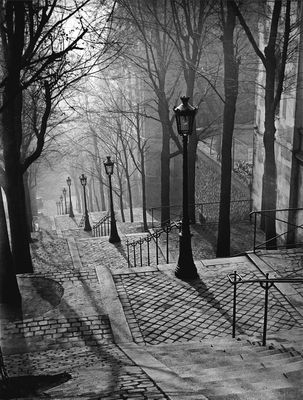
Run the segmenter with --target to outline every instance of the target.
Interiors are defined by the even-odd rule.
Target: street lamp
[[[67,214],[67,208],[66,195],[66,191],[67,193],[65,186],[62,191],[63,192],[65,207],[65,214]]]
[[[86,190],[87,178],[83,173],[79,178],[82,186],[83,186],[84,205],[85,211],[84,216],[85,216],[84,220],[85,222],[84,227],[84,231],[91,231],[92,229],[89,220],[88,212],[87,208],[86,195]]]
[[[175,272],[175,276],[183,280],[193,280],[198,278],[197,270],[193,260],[191,244],[191,236],[189,223],[188,202],[188,154],[187,150],[188,140],[188,136],[192,134],[195,116],[197,108],[192,106],[188,103],[189,97],[181,97],[182,102],[178,107],[174,107],[178,133],[183,138],[183,208],[182,225],[179,240],[179,254],[178,263]]]
[[[66,181],[69,189],[69,217],[74,218],[73,207],[72,207],[71,190],[71,179],[69,176]]]
[[[120,242],[120,238],[117,231],[113,202],[112,187],[111,177],[113,173],[114,162],[110,160],[110,156],[107,156],[107,160],[104,164],[105,170],[109,178],[109,182],[110,202],[110,208],[111,226],[111,230],[109,240],[110,243],[115,243]]]
[[[60,195],[60,200],[61,214],[63,214],[63,195]]]

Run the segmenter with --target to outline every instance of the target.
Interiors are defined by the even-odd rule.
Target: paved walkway
[[[274,272],[275,266],[253,257],[196,261],[200,279],[190,283],[182,282],[174,277],[174,265],[164,265],[157,267],[127,268],[126,229],[121,234],[121,244],[113,245],[108,243],[108,238],[93,238],[78,228],[75,221],[63,215],[52,220],[41,218],[42,233],[38,234],[39,240],[32,245],[35,273],[18,277],[23,297],[23,320],[1,321],[1,344],[9,376],[48,374],[64,372],[71,374],[71,379],[53,388],[43,388],[36,398],[41,398],[43,392],[55,399],[173,399],[190,398],[191,387],[175,373],[173,367],[168,367],[147,351],[147,347],[162,344],[181,344],[230,337],[232,318],[232,288],[226,276],[235,270],[246,278],[263,277],[262,268]],[[303,326],[303,316],[301,308],[302,293],[286,285],[270,291],[268,327],[270,333]],[[237,335],[256,335],[262,331],[264,292],[259,286],[250,285],[239,289],[238,304]],[[289,265],[303,256],[297,251]],[[296,299],[294,306],[290,303],[291,299]],[[198,399],[205,399],[200,393]]]

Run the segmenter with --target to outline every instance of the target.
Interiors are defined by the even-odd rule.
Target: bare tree
[[[77,3],[65,3],[61,0],[38,2],[8,1],[2,0],[0,6],[0,28],[3,76],[0,86],[2,90],[2,102],[0,106],[2,128],[1,133],[3,152],[3,168],[0,174],[1,184],[5,191],[8,201],[13,259],[17,273],[32,272],[32,266],[29,248],[29,233],[27,228],[23,174],[34,161],[38,159],[44,146],[46,129],[54,97],[62,96],[66,89],[76,82],[86,73],[93,68],[92,54],[81,53],[81,46],[85,35],[90,33],[91,26],[81,13],[89,4],[88,0]],[[22,123],[23,95],[24,91],[37,82],[42,89],[45,103],[35,149],[23,161],[21,158],[21,147],[24,135]],[[66,31],[66,27],[71,20],[78,21],[73,31]],[[87,65],[87,56],[90,61]]]
[[[253,33],[235,1],[231,0],[230,3],[254,50],[264,66],[265,72],[265,120],[264,124],[265,128],[263,138],[265,153],[262,195],[262,209],[266,210],[264,224],[265,222],[266,244],[267,248],[276,248],[276,222],[275,222],[277,194],[277,175],[275,155],[275,131],[276,133],[275,119],[276,111],[281,99],[285,77],[285,69],[289,52],[289,47],[291,36],[291,1],[287,0],[283,1],[279,0],[275,0],[271,7],[267,8],[268,13],[263,14],[263,20],[269,21],[270,25],[268,39],[263,52],[258,45],[258,38],[254,37]]]
[[[232,158],[232,141],[238,92],[239,66],[236,53],[235,54],[234,33],[236,22],[236,18],[234,10],[231,6],[230,2],[227,0],[226,5],[226,11],[222,0],[221,3],[221,21],[223,28],[223,34],[222,38],[224,58],[224,81],[225,99],[224,106],[223,129],[221,160],[221,179],[220,202],[217,247],[217,257],[229,256],[230,252],[230,210],[231,188]]]

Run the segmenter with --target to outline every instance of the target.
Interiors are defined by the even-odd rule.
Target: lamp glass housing
[[[174,107],[173,111],[174,109],[176,119],[178,134],[182,136],[187,136],[192,134],[195,117],[197,110],[197,108],[192,106],[188,103],[189,97],[182,96],[181,99],[182,103],[177,107]]]
[[[62,188],[64,189],[62,191],[65,196],[66,193],[66,188]]]
[[[113,174],[114,162],[112,161],[111,160],[110,156],[107,156],[107,161],[105,162],[104,163],[105,170],[107,175],[111,175]]]
[[[87,178],[83,173],[79,178],[82,186],[85,186],[87,182]]]
[[[69,176],[66,181],[68,186],[71,186],[71,179]]]

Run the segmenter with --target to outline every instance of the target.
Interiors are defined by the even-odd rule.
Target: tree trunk
[[[122,222],[125,222],[124,203],[123,205],[123,188],[122,179],[120,175],[118,174],[117,173],[118,177],[119,192],[118,199],[119,197],[120,210]]]
[[[125,172],[126,176],[127,186],[128,192],[130,215],[130,222],[134,222],[133,207],[132,192],[130,178],[127,168]]]
[[[142,194],[142,207],[143,223],[143,227],[144,231],[148,231],[147,215],[146,198],[146,185],[145,166],[145,160],[144,153],[145,152],[141,151],[141,174]]]
[[[14,29],[14,33],[7,44],[8,48],[6,64],[6,71],[7,75],[4,81],[2,96],[2,103],[4,106],[2,113],[2,136],[3,156],[6,184],[5,190],[8,204],[13,259],[16,273],[32,272],[33,270],[29,246],[29,233],[27,228],[27,224],[25,204],[25,197],[22,173],[23,174],[20,156],[20,150],[22,142],[22,106],[23,102],[21,85],[22,53],[24,43],[25,21],[25,10],[23,2],[11,2],[7,4],[8,14],[14,27],[10,25],[9,29]]]
[[[275,90],[276,62],[274,46],[267,46],[264,51],[266,58],[266,71],[265,94],[265,129],[263,138],[265,154],[263,180],[262,204],[264,207],[264,218],[266,241],[266,249],[275,249],[277,244],[276,237],[276,212],[277,180],[277,175],[275,159],[275,134],[276,130],[275,125],[275,110],[274,106]]]
[[[30,236],[30,232],[33,232],[33,223],[32,225],[33,217],[31,203],[31,198],[30,194],[29,185],[28,178],[29,180],[29,175],[28,171],[24,171],[26,172],[23,175],[23,179],[25,195],[25,203],[26,209],[27,223],[29,234],[29,238]]]
[[[166,101],[159,99],[158,106],[158,112],[160,117],[162,128],[162,138],[161,161],[161,226],[162,226],[170,221],[170,148],[169,125],[169,116],[168,105]]]
[[[6,218],[5,213],[1,188],[0,189],[0,291],[1,317],[3,317],[2,312],[3,311],[2,306],[4,304],[10,307],[21,307],[21,296],[19,290],[14,268],[13,259],[11,252],[6,222]]]
[[[20,162],[20,154],[18,142],[15,137],[21,137],[22,128],[18,116],[21,115],[22,103],[22,94],[16,95],[14,99],[10,98],[10,93],[16,93],[16,87],[9,82],[5,85],[3,97],[7,105],[2,112],[3,140],[3,152],[6,180],[7,184],[5,189],[8,205],[11,237],[12,251],[16,273],[20,273],[33,272],[33,268],[31,258],[29,246],[30,237],[28,229],[28,225],[26,216],[25,197],[22,172]],[[14,91],[11,86],[15,89]]]
[[[189,199],[188,197],[189,203],[189,220],[193,225],[196,221],[195,210],[195,181],[196,173],[195,169],[196,163],[196,158],[197,148],[198,142],[196,133],[194,128],[193,134],[189,137],[188,152],[188,193]]]
[[[222,151],[221,160],[221,180],[220,203],[218,231],[217,246],[217,257],[226,257],[230,255],[230,210],[231,188],[232,160],[232,142],[237,98],[238,94],[238,64],[234,52],[234,46],[233,39],[235,24],[235,15],[233,9],[227,1],[227,15],[224,27],[223,40],[224,64],[224,78],[225,98],[223,124]]]
[[[93,212],[94,211],[93,200],[93,178],[91,178],[90,183],[88,186],[88,196],[89,208],[90,212]]]

